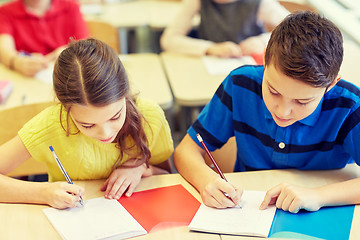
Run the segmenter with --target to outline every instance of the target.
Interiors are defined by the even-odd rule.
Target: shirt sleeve
[[[211,41],[189,37],[187,35],[191,30],[193,26],[194,20],[198,15],[200,11],[200,0],[183,0],[182,5],[178,13],[175,17],[173,21],[165,30],[161,38],[161,46],[163,50],[199,56],[204,55],[209,47],[213,42]]]
[[[5,12],[6,12],[6,9],[2,7],[0,7],[0,34],[8,34],[13,35],[13,29],[11,23],[11,21],[9,17]]]
[[[62,133],[62,131],[55,127],[59,121],[59,117],[58,112],[59,106],[55,105],[56,106],[51,106],[45,109],[26,123],[19,131],[18,134],[27,149],[33,158],[40,161],[44,161],[49,155],[49,144],[54,138]]]

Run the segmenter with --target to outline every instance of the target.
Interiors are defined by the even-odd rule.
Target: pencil
[[[60,160],[54,150],[52,146],[49,146],[49,150],[50,149],[52,154],[58,165],[66,180],[69,184],[73,184],[73,183],[67,172],[63,166]],[[81,205],[83,205],[83,201],[81,196],[80,195],[80,199],[79,201]]]
[[[199,142],[200,142],[204,149],[207,154],[212,162],[212,163],[216,169],[221,178],[228,182],[225,176],[222,172],[212,155],[208,149],[199,133],[197,133],[197,137]],[[230,197],[225,191],[224,194],[224,195],[232,201],[233,201]],[[241,207],[240,205],[236,204],[237,205]]]

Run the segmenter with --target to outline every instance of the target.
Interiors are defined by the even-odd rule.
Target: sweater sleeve
[[[19,130],[18,134],[27,149],[33,158],[40,161],[44,161],[50,157],[51,157],[49,150],[49,143],[59,135],[66,135],[62,128],[57,125],[60,125],[59,115],[59,111],[60,107],[58,105],[54,105],[47,108],[30,120]]]

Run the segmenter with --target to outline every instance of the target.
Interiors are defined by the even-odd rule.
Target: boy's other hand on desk
[[[200,191],[201,196],[204,204],[210,207],[221,208],[226,208],[233,207],[239,204],[240,202],[243,191],[230,183],[219,177],[216,177],[206,185],[203,191]],[[230,199],[225,196],[225,192],[230,198]]]
[[[259,209],[264,209],[271,205],[275,204],[277,208],[294,213],[297,213],[300,209],[304,209],[310,211],[315,211],[319,210],[321,206],[319,193],[316,189],[300,187],[284,183],[278,185],[267,191],[264,199]]]

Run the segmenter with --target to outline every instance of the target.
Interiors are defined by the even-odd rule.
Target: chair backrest
[[[3,110],[0,111],[0,146],[17,135],[17,133],[25,123],[44,109],[49,106],[55,104],[54,102],[46,102],[44,103],[40,103],[24,105]],[[46,174],[47,170],[46,165],[31,158],[8,174],[6,175],[13,177],[17,177],[33,175],[40,174]]]
[[[118,54],[120,54],[120,46],[119,33],[118,29],[114,26],[108,23],[100,21],[94,20],[86,20],[90,35],[90,37],[100,40],[104,42],[113,48],[117,53]]]
[[[236,160],[236,156],[237,148],[236,144],[235,137],[231,137],[228,141],[223,147],[213,152],[212,153],[212,157],[213,156],[216,162],[223,173],[227,173],[234,172],[234,168]],[[209,157],[205,154],[204,159],[205,157],[205,161],[209,166],[213,165]]]

